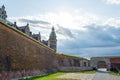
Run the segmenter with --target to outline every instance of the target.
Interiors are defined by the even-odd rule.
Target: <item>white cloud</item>
[[[9,20],[16,21],[21,24],[25,23],[23,22],[21,22],[20,19],[25,19],[35,21],[40,21],[40,20],[49,22],[50,23],[52,24],[50,25],[54,25],[58,24],[65,27],[66,28],[75,29],[79,30],[78,29],[84,30],[82,26],[88,25],[92,23],[97,23],[95,22],[99,21],[100,17],[95,14],[88,12],[77,10],[73,10],[75,11],[65,11],[53,12],[49,12],[45,14],[35,15],[37,16],[31,16],[17,17],[10,17]],[[40,25],[44,26],[45,25],[39,24]]]
[[[110,18],[103,24],[105,25],[109,25],[117,28],[120,27],[120,18]]]
[[[116,5],[120,4],[120,0],[103,0],[105,3],[110,4],[116,4]]]
[[[40,31],[42,35],[46,36],[50,36],[48,34],[50,33],[52,25],[53,27],[54,25],[57,31],[59,29],[57,25],[64,26],[62,27],[67,28],[72,30],[76,30],[87,31],[87,29],[83,26],[88,25],[93,23],[97,23],[95,22],[99,21],[100,17],[95,14],[88,12],[87,12],[80,10],[76,10],[68,11],[62,10],[64,11],[54,12],[48,12],[44,14],[40,14],[35,16],[31,16],[15,17],[10,17],[7,19],[13,22],[16,21],[18,25],[27,25],[25,24],[30,23],[32,29],[35,29],[33,30],[34,34],[36,30],[37,34],[39,30]],[[61,38],[59,39],[63,38],[67,37],[63,34],[64,35],[59,35],[61,36],[57,38]]]
[[[88,25],[90,26],[85,26],[88,30],[88,32],[84,32],[77,30],[79,31],[73,31],[74,40],[70,41],[71,40],[64,40],[59,42],[61,43],[58,43],[59,47],[59,49],[58,50],[64,53],[72,54],[78,56],[86,57],[99,56],[118,56],[120,52],[119,47],[120,49],[120,35],[119,37],[120,32],[120,28],[117,28],[108,26],[92,25]],[[77,34],[74,34],[75,33]]]

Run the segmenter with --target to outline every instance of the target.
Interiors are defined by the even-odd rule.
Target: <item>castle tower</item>
[[[5,10],[5,6],[3,5],[2,4],[2,9]]]
[[[57,43],[56,34],[53,26],[52,28],[52,32],[50,34],[48,42],[48,46],[56,51],[57,47]]]
[[[0,9],[0,17],[2,20],[6,20],[7,16],[4,4]]]

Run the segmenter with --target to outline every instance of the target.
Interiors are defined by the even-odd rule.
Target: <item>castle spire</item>
[[[54,25],[52,28],[52,31],[54,31]]]
[[[6,6],[2,5],[2,9],[5,9],[5,7]]]
[[[50,39],[52,37],[56,37],[56,33],[55,32],[54,27],[53,25],[52,30],[50,35]]]
[[[52,30],[50,34],[48,42],[48,46],[56,51],[57,43],[56,34],[54,29],[54,25],[52,28]]]

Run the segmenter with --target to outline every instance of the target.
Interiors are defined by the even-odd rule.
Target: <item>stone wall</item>
[[[90,63],[92,68],[96,69],[100,68],[98,66],[99,62],[105,62],[107,70],[110,70],[110,66],[111,68],[110,63],[109,57],[92,57],[91,59],[91,63]]]
[[[59,67],[60,72],[61,71],[72,72],[77,71],[75,72],[79,71],[88,70],[92,70],[92,68],[88,66],[86,67],[83,66],[79,67],[73,67],[75,66],[71,67],[73,66],[68,67],[64,67],[63,66]]]
[[[51,49],[39,42],[32,38],[31,38],[25,34],[15,29],[14,29],[7,25],[1,22],[0,23],[0,72],[1,74],[0,77],[4,75],[1,73],[6,72],[7,73],[9,71],[14,73],[18,71],[19,71],[21,75],[23,74],[21,73],[23,70],[26,71],[33,71],[33,72],[37,70],[41,71],[45,70],[45,73],[53,72],[57,70],[57,64],[56,60],[55,51]]]
[[[91,67],[94,68],[98,69],[99,67],[98,68],[98,63],[102,61],[105,62],[107,70],[113,70],[120,71],[120,56],[109,56],[107,57],[92,57],[91,60]]]
[[[86,59],[73,56],[71,56],[60,54],[56,54],[57,60],[58,60],[59,70],[62,71],[75,71],[88,70],[92,69],[90,66],[90,64],[89,60]]]
[[[22,70],[18,71],[20,70],[14,71],[4,71],[0,72],[0,80],[17,80],[23,78],[29,78],[34,76],[38,76],[47,74],[47,71],[46,70],[42,70],[36,69],[34,70]]]
[[[111,69],[112,70],[118,71],[120,74],[120,56],[116,56],[118,57],[110,57]]]

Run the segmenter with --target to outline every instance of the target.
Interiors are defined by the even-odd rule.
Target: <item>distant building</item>
[[[41,37],[40,32],[37,34],[32,34],[32,37],[37,40],[41,42]]]
[[[18,29],[30,36],[30,33],[29,24],[28,24],[25,26],[18,27]]]
[[[49,39],[45,41],[46,40],[42,40],[42,43],[46,45],[56,51],[57,51],[57,39],[56,34],[53,26],[52,29],[52,30],[50,34]]]
[[[17,29],[19,29],[16,22],[14,22],[14,24],[10,25]]]
[[[48,41],[42,40],[42,43],[46,45],[47,47],[48,45]]]
[[[27,25],[18,27],[15,21],[14,24],[10,24],[12,27],[17,29],[28,35],[33,38],[43,43],[44,44],[49,47],[55,50],[56,52],[57,47],[57,43],[56,34],[53,26],[52,29],[52,30],[49,37],[49,40],[45,40],[47,41],[43,40],[41,41],[41,36],[40,31],[38,34],[34,34],[33,32],[33,35],[31,31],[30,30],[28,22]]]
[[[4,4],[0,9],[0,20],[4,21],[6,23],[14,28],[19,30],[33,38],[43,43],[44,44],[49,47],[55,50],[56,52],[57,47],[57,43],[56,34],[53,26],[52,28],[52,32],[50,33],[49,40],[45,40],[47,41],[43,40],[41,41],[41,36],[40,32],[37,34],[32,34],[32,31],[31,33],[30,28],[28,22],[27,25],[23,26],[17,26],[17,23],[15,22],[13,23],[7,20],[6,17],[7,19],[7,15]]]
[[[113,70],[120,71],[120,56],[109,56],[105,57],[101,56],[103,57],[92,57],[91,60],[91,67],[94,69],[103,68],[107,68],[107,70]]]
[[[53,26],[52,28],[52,32],[50,34],[48,42],[48,46],[56,51],[57,47],[57,43],[56,34]]]
[[[5,11],[5,6],[3,5],[0,9],[0,20],[1,20],[5,21],[7,17],[6,10]]]

